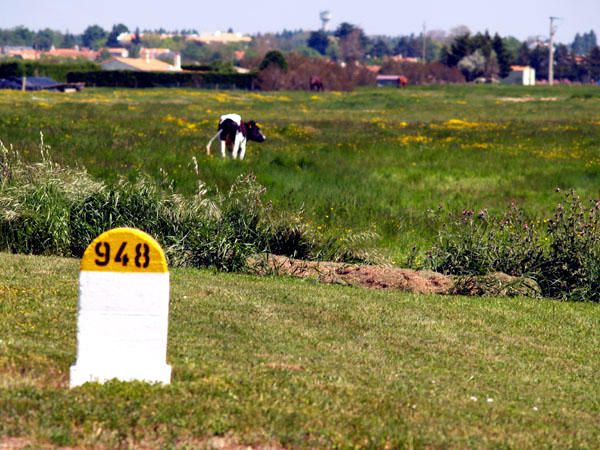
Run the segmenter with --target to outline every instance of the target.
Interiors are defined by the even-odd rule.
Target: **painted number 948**
[[[102,267],[107,266],[111,261],[111,247],[110,243],[101,241],[96,244],[95,249],[95,253],[98,258],[94,260],[96,265]],[[148,244],[144,243],[138,243],[135,247],[134,265],[138,268],[148,268],[150,261],[149,252],[150,250]],[[127,250],[128,242],[122,242],[115,254],[113,261],[125,267],[129,264],[130,260]]]

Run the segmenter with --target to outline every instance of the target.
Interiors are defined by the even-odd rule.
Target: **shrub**
[[[100,87],[150,88],[155,87],[182,87],[236,89],[252,89],[255,78],[255,74],[222,73],[210,72],[149,72],[127,71],[90,71],[86,72],[71,72],[66,75],[69,82],[84,82],[88,85]]]
[[[48,153],[49,147],[45,145],[41,134],[40,147],[42,162],[37,164],[25,164],[20,158],[18,152],[6,147],[0,141],[0,250],[22,253],[69,255],[69,205],[81,197],[101,186],[92,180],[84,170],[74,170],[61,167],[51,162]]]
[[[405,62],[398,62],[388,59],[383,64],[380,73],[385,74],[402,75],[408,78],[410,84],[426,84],[449,83],[464,83],[465,79],[460,70],[455,67],[449,67],[439,62],[426,64]]]
[[[257,77],[257,87],[263,90],[308,90],[311,76],[318,76],[322,81],[326,90],[347,91],[361,85],[375,85],[376,76],[363,66],[350,64],[344,67],[337,63],[326,59],[318,58],[312,58],[293,53],[287,55],[288,69],[284,71],[273,63],[260,71]]]
[[[52,78],[57,81],[62,82],[67,81],[67,76],[69,72],[86,72],[99,70],[99,65],[95,63],[85,60],[70,60],[53,62],[51,61],[23,61],[19,60],[0,63],[0,78],[27,76],[46,76]]]
[[[516,205],[512,204],[506,213],[500,217],[491,217],[485,209],[477,213],[471,210],[464,210],[458,218],[451,218],[449,224],[444,225],[438,237],[438,245],[429,252],[429,265],[437,271],[459,275],[484,275],[491,272],[502,272],[515,276],[527,275],[536,272],[541,264],[543,251],[539,244],[541,242],[538,229]]]
[[[171,202],[167,199],[162,197],[157,190],[155,185],[148,180],[142,178],[134,183],[121,181],[113,187],[99,189],[82,199],[71,204],[69,210],[70,253],[74,256],[80,257],[93,239],[103,232],[116,227],[135,227],[143,230],[165,242],[167,237],[173,234],[172,229],[175,224],[169,220],[169,208],[165,205]]]
[[[239,271],[245,268],[250,255],[265,252],[300,258],[318,258],[326,255],[355,260],[358,256],[357,248],[351,240],[337,241],[317,236],[302,218],[302,212],[281,214],[273,210],[271,203],[264,200],[265,190],[252,175],[242,175],[235,181],[226,195],[218,193],[211,198],[207,196],[207,188],[200,182],[197,194],[192,197],[178,195],[143,176],[135,182],[122,180],[112,185],[93,181],[83,169],[65,169],[52,162],[42,136],[40,147],[42,163],[26,164],[20,158],[18,153],[0,144],[0,251],[34,254],[48,254],[80,257],[92,240],[103,232],[116,227],[125,226],[136,227],[152,235],[160,242],[172,266],[214,267],[224,271]]]
[[[490,217],[484,210],[477,214],[472,211],[464,211],[460,217],[453,220],[439,232],[439,243],[428,253],[427,266],[443,273],[459,275],[483,275],[495,272],[503,272],[510,275],[530,277],[538,282],[545,296],[600,302],[600,201],[593,200],[588,208],[574,192],[565,194],[565,204],[559,204],[551,218],[541,221],[535,221],[514,205],[501,217]]]
[[[542,288],[548,295],[556,297],[567,296],[578,299],[589,299],[600,303],[600,200],[591,201],[587,207],[573,191],[565,195],[565,204],[559,204],[553,216],[547,222],[548,233],[550,237],[550,246],[547,252],[547,257],[541,269],[543,277],[540,281]]]

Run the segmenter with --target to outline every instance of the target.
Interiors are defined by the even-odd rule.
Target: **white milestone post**
[[[165,256],[159,244],[148,234],[134,228],[116,228],[100,235],[87,248],[82,258],[79,279],[77,350],[77,360],[70,370],[70,386],[75,387],[87,382],[104,382],[111,379],[126,381],[136,380],[169,384],[171,376],[171,367],[166,364],[169,301],[169,273]]]

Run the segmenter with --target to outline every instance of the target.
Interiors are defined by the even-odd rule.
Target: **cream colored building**
[[[156,59],[153,59],[148,56],[144,58],[132,58],[114,57],[102,63],[101,64],[102,70],[119,70],[140,71],[165,72],[182,71],[181,66],[181,58],[178,53],[175,57],[175,63],[172,65]]]
[[[503,82],[509,84],[517,84],[527,86],[535,86],[536,82],[536,73],[534,68],[527,66],[511,66],[511,71],[507,77],[503,79]]]
[[[192,35],[186,36],[186,40],[188,40],[205,43],[207,44],[212,43],[224,43],[222,44],[230,43],[251,42],[251,37],[245,36],[241,33],[236,33],[222,32],[218,31],[214,33],[203,33],[199,35]]]

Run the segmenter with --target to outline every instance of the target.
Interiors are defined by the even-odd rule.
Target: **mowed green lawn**
[[[52,158],[63,164],[84,166],[94,175],[109,180],[145,173],[157,179],[170,179],[175,190],[189,194],[196,190],[199,177],[213,190],[226,191],[238,175],[253,172],[268,189],[267,195],[279,210],[304,208],[308,220],[321,230],[336,235],[374,229],[384,238],[378,245],[399,264],[414,245],[423,252],[432,244],[440,224],[446,220],[447,212],[487,208],[494,213],[503,210],[513,201],[533,215],[542,218],[563,198],[554,193],[555,188],[574,189],[584,198],[600,198],[600,87],[576,87],[438,86],[401,89],[363,89],[350,93],[326,92],[318,95],[302,92],[253,93],[236,91],[88,89],[78,94],[0,92],[0,140],[15,147],[29,160],[39,160],[39,131],[52,147]],[[215,132],[219,114],[237,112],[247,119],[258,119],[269,139],[263,144],[250,143],[245,162],[222,161],[215,153],[208,157],[203,147]],[[198,176],[194,168],[193,156],[197,159]]]
[[[325,286],[295,279],[258,277],[193,270],[172,270],[168,362],[174,367],[171,386],[111,382],[68,390],[69,366],[75,362],[78,260],[0,254],[0,444],[102,448],[200,448],[212,445],[263,445],[303,448],[599,448],[600,392],[599,382],[600,310],[596,304],[523,299],[423,296],[336,286]]]

